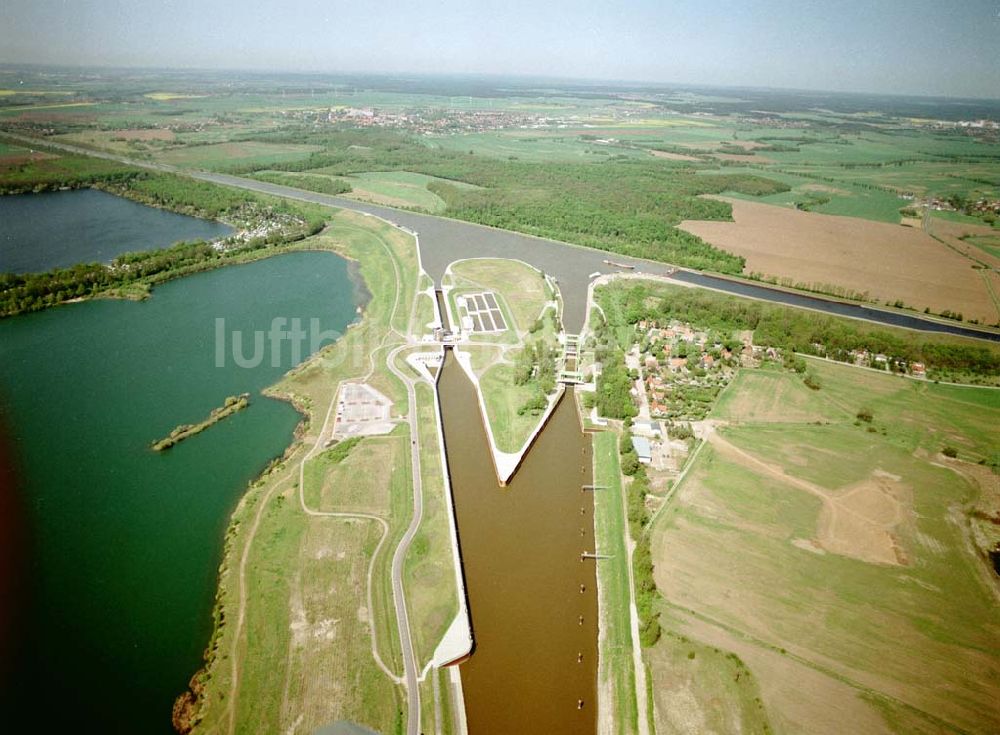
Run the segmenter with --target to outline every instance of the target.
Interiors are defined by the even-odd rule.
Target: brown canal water
[[[435,297],[437,301],[437,306],[441,321],[442,327],[445,331],[449,331],[450,329],[448,314],[445,303],[445,298],[442,290],[439,289],[435,291]]]
[[[505,733],[579,734],[596,732],[597,612],[595,560],[581,560],[581,553],[594,551],[593,492],[580,489],[592,481],[592,439],[582,432],[571,390],[566,393],[509,484],[501,489],[492,464],[489,446],[473,384],[448,349],[438,384],[446,449],[475,644],[473,654],[460,668],[470,735]]]

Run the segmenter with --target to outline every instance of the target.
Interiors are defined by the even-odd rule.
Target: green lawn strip
[[[434,671],[433,675],[438,677],[441,702],[441,720],[440,722],[442,735],[451,735],[459,730],[456,723],[455,710],[456,703],[452,695],[453,691],[450,679],[450,668],[444,668]]]
[[[625,546],[622,489],[618,454],[617,435],[613,432],[602,432],[594,435],[595,484],[607,487],[595,492],[595,534],[597,551],[611,556],[598,565],[601,616],[600,687],[608,686],[612,697],[607,703],[613,710],[614,733],[633,733],[637,726],[637,709],[629,608],[630,595],[628,569],[628,553]]]
[[[458,601],[451,544],[450,527],[437,428],[437,419],[432,390],[427,384],[417,384],[418,418],[421,449],[420,463],[423,492],[423,521],[412,543],[404,565],[404,586],[407,596],[416,657],[420,668],[430,659],[458,610]]]
[[[390,483],[390,510],[389,533],[372,568],[372,613],[377,632],[378,648],[386,665],[397,675],[401,675],[403,671],[401,648],[392,592],[392,558],[409,522],[412,512],[412,490],[413,484],[410,461],[404,452],[398,462],[391,468]],[[404,439],[408,447],[410,442],[408,428],[401,424],[393,433]]]
[[[498,449],[505,452],[518,452],[539,422],[540,414],[530,411],[519,414],[519,410],[524,404],[535,396],[539,389],[533,384],[515,385],[513,379],[513,367],[506,364],[498,364],[488,369],[480,378],[480,384],[487,413]]]
[[[415,323],[413,326],[413,334],[417,336],[430,332],[430,324],[434,322],[435,318],[435,304],[431,297],[422,292],[417,295],[417,305],[415,315]]]

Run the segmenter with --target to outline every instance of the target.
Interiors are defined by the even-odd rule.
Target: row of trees
[[[536,389],[533,394],[518,410],[519,414],[531,413],[536,415],[544,410],[548,403],[547,396],[554,391],[556,384],[556,353],[544,340],[539,339],[532,343],[528,343],[518,353],[515,361],[513,378],[515,385],[534,385]]]
[[[308,190],[330,195],[337,195],[351,192],[352,188],[350,184],[340,179],[324,176],[312,176],[290,172],[268,172],[254,173],[253,178],[266,182]]]
[[[756,343],[780,347],[788,351],[846,357],[853,349],[881,353],[911,362],[923,362],[927,368],[965,373],[974,376],[996,376],[1000,371],[1000,346],[945,335],[927,335],[755,300],[744,299],[699,289],[653,287],[645,284],[618,284],[601,287],[598,298],[611,323],[634,324],[641,319],[676,320],[697,324],[722,331],[754,330]]]
[[[650,485],[645,466],[641,464],[632,444],[632,434],[627,427],[618,440],[622,473],[632,478],[626,491],[627,517],[631,536],[636,544],[632,559],[635,584],[636,604],[640,628],[640,642],[645,648],[654,645],[659,639],[662,632],[659,621],[660,613],[654,610],[657,595],[648,529],[650,518],[646,505],[646,498],[650,491]]]
[[[116,175],[95,179],[92,183],[141,202],[202,217],[237,219],[252,226],[284,214],[286,224],[263,236],[220,250],[203,241],[179,242],[167,248],[125,253],[108,265],[96,263],[81,264],[40,273],[18,274],[0,274],[0,317],[38,310],[67,301],[115,291],[137,295],[145,293],[151,285],[191,272],[208,269],[232,260],[247,257],[261,249],[299,240],[322,229],[325,223],[320,213],[282,200],[273,200],[250,193],[166,174],[136,174],[123,181]]]

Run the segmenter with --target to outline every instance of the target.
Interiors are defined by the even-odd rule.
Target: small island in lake
[[[163,451],[186,439],[206,429],[212,425],[243,409],[249,405],[249,393],[244,393],[237,396],[228,396],[223,405],[212,410],[206,419],[196,424],[182,424],[177,427],[166,437],[152,443],[152,450],[157,451]]]

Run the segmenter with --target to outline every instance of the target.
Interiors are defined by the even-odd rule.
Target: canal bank
[[[593,496],[582,487],[592,484],[591,438],[583,433],[573,400],[561,400],[507,487],[501,488],[490,464],[481,460],[490,450],[474,387],[452,353],[447,353],[438,384],[445,446],[475,644],[474,652],[460,667],[469,733],[572,733],[595,732],[597,709],[597,605],[595,561],[581,556],[594,551]]]

